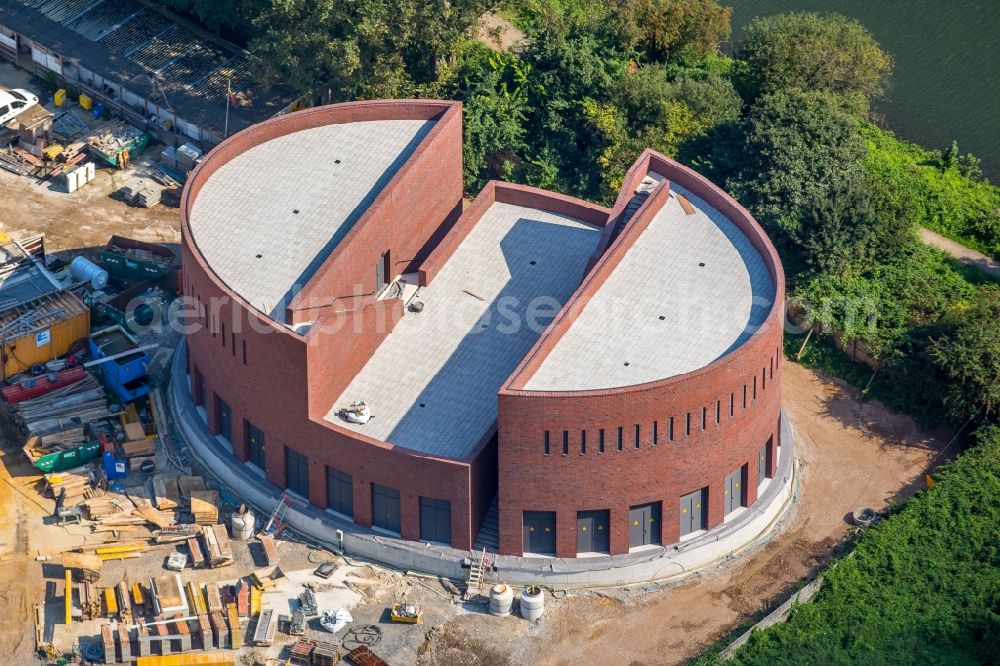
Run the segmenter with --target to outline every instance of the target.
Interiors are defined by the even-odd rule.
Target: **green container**
[[[68,449],[45,455],[34,463],[34,467],[45,473],[66,471],[82,465],[97,457],[100,451],[100,442],[95,440],[84,444],[76,448]]]

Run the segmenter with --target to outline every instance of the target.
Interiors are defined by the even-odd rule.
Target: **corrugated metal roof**
[[[295,98],[288,89],[258,90],[250,70],[252,65],[247,53],[224,43],[135,0],[0,0],[0,22],[107,78],[115,79],[132,92],[160,104],[165,96],[170,107],[183,120],[220,132],[224,123],[227,83],[250,105],[230,110],[230,130],[235,131],[272,115]]]

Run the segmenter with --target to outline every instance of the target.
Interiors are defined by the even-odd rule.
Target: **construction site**
[[[950,432],[928,433],[836,381],[775,357],[775,342],[743,331],[775,313],[746,310],[718,341],[687,329],[692,355],[662,353],[651,367],[634,362],[644,349],[628,337],[636,327],[611,331],[634,356],[583,376],[568,359],[586,357],[587,319],[582,317],[535,360],[531,378],[511,374],[540,336],[523,337],[509,350],[486,331],[490,373],[423,372],[450,402],[472,399],[478,409],[458,423],[439,418],[424,384],[399,386],[402,407],[392,414],[376,392],[394,372],[393,349],[420,348],[427,357],[470,346],[463,333],[429,337],[421,327],[466,274],[466,261],[524,255],[525,289],[555,284],[564,303],[590,269],[612,286],[632,269],[623,250],[681,222],[715,241],[698,250],[729,259],[719,272],[691,270],[711,287],[729,286],[737,310],[761,293],[780,302],[783,276],[750,221],[729,225],[725,197],[659,155],[643,153],[614,210],[494,182],[474,202],[461,198],[459,111],[438,103],[411,104],[404,119],[391,104],[373,104],[377,135],[398,148],[378,155],[357,118],[313,124],[345,146],[373,163],[372,181],[337,204],[347,213],[382,204],[367,193],[419,173],[407,160],[443,159],[453,191],[433,204],[467,235],[422,259],[420,278],[402,272],[380,245],[361,263],[380,291],[377,300],[397,309],[395,339],[354,364],[354,376],[316,383],[322,399],[297,418],[274,383],[288,342],[327,334],[300,294],[289,300],[294,280],[311,270],[328,281],[313,256],[284,258],[270,273],[256,273],[252,237],[267,230],[244,218],[241,237],[217,212],[234,204],[246,179],[239,156],[256,149],[235,136],[218,159],[185,142],[172,147],[82,98],[0,64],[0,87],[31,89],[41,102],[6,126],[0,157],[0,341],[3,388],[0,409],[0,599],[0,662],[55,664],[461,665],[614,663],[627,641],[633,665],[688,662],[798,589],[860,526],[852,517],[861,506],[875,513],[914,491]],[[627,476],[608,462],[612,455],[663,456],[685,422],[695,444],[739,409],[736,389],[663,420],[609,430],[595,427],[579,412],[531,411],[498,436],[496,403],[533,391],[566,393],[603,380],[606,394],[631,382],[677,378],[750,350],[755,354],[741,397],[766,413],[737,424],[752,435],[733,460],[690,458],[685,464],[704,475],[704,513],[685,487],[651,494],[630,481],[628,498],[599,505]],[[184,299],[220,288],[217,273],[247,297],[241,307],[277,330],[274,355],[212,320],[192,334],[180,325],[195,318]],[[346,237],[330,238],[329,209],[280,200],[300,228],[296,247],[319,257]],[[543,512],[512,478],[482,479],[533,455],[552,467]],[[458,297],[477,304],[501,292],[493,272]],[[585,464],[601,465],[602,488],[571,486]],[[735,533],[744,530],[724,554],[701,548]],[[544,253],[538,230],[559,234],[555,252]],[[617,273],[603,267],[601,251],[619,252]],[[331,437],[315,472],[317,431]],[[357,397],[371,399],[376,419],[367,425]],[[344,234],[368,221],[343,217]],[[326,176],[314,169],[285,179]],[[261,207],[280,199],[261,190]],[[681,279],[664,273],[663,290]],[[501,229],[502,244],[482,230]],[[674,563],[698,562],[678,574]],[[418,282],[441,272],[433,287]]]

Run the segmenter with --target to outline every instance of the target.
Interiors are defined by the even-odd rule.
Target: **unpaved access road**
[[[853,532],[846,516],[860,505],[883,509],[891,500],[908,496],[921,486],[927,466],[947,441],[949,433],[923,433],[910,418],[887,410],[878,401],[858,402],[854,388],[787,361],[783,373],[784,402],[795,434],[801,475],[798,501],[767,544],[721,567],[659,591],[643,592],[638,585],[634,593],[609,592],[577,594],[550,606],[542,623],[527,630],[512,646],[505,636],[496,635],[497,626],[477,616],[460,616],[431,635],[421,655],[423,664],[439,666],[478,663],[509,663],[550,665],[623,663],[633,666],[681,663],[701,653],[767,603],[785,598],[800,580],[815,573],[829,561],[834,547]],[[477,662],[473,650],[454,650],[455,642],[476,647],[489,657]]]

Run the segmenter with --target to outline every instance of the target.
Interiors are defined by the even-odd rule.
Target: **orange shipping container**
[[[34,365],[44,363],[67,353],[76,341],[86,338],[90,331],[90,310],[74,293],[66,291],[50,293],[27,303],[12,306],[0,311],[0,328],[3,332],[2,357],[4,378],[27,371]]]

